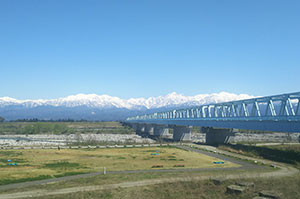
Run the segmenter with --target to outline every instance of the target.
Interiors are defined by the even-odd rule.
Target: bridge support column
[[[144,127],[144,132],[150,135],[154,135],[154,125],[150,124],[146,124]]]
[[[173,140],[178,141],[187,141],[191,140],[191,129],[187,126],[174,126],[173,129],[174,130],[173,135]]]
[[[138,124],[136,123],[132,123],[128,125],[135,130],[136,132]]]
[[[167,125],[155,125],[154,128],[154,136],[163,137],[165,137],[169,135],[169,130]]]
[[[233,137],[234,137],[236,132],[238,132],[234,129],[225,129],[219,128],[203,127],[202,130],[202,132],[206,133],[206,142],[207,144],[211,144],[215,145],[216,144],[220,144],[229,143],[232,138]]]
[[[143,124],[138,123],[135,123],[131,124],[131,126],[136,132],[136,133],[140,134],[138,133],[143,133],[145,130],[145,125]]]
[[[137,133],[144,133],[145,131],[145,125],[143,124],[138,124],[136,130]]]

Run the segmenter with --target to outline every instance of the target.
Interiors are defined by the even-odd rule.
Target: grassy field
[[[63,149],[59,150],[49,149],[7,150],[0,151],[0,184],[6,184],[23,181],[48,178],[83,173],[102,171],[104,166],[109,171],[140,170],[163,169],[170,169],[183,168],[181,167],[175,167],[175,165],[184,165],[184,168],[219,168],[238,167],[240,166],[227,161],[224,165],[217,165],[212,162],[218,161],[218,159],[200,154],[175,148],[167,147],[158,147],[156,148],[150,147],[148,148],[131,148],[109,149]],[[8,165],[8,163],[15,163],[19,164],[16,166]],[[151,168],[158,165],[164,166],[161,168]]]
[[[112,173],[105,175],[99,175],[91,177],[76,179],[65,181],[61,181],[54,183],[43,184],[37,185],[32,185],[27,187],[10,189],[6,190],[0,190],[0,194],[5,193],[12,193],[25,191],[29,191],[38,189],[53,190],[64,188],[68,188],[88,186],[113,184],[127,182],[133,182],[147,180],[165,179],[176,178],[202,177],[209,178],[215,176],[224,176],[232,174],[238,175],[242,177],[246,173],[272,172],[275,170],[270,167],[266,167],[263,169],[256,169],[248,170],[244,169],[232,170],[221,170],[223,169],[215,170],[204,170],[198,171],[194,170],[190,171],[170,172],[172,171],[164,172],[152,172],[130,173]]]
[[[281,162],[291,164],[300,169],[300,145],[298,144],[293,145],[291,144],[284,145],[284,144],[280,145],[264,146],[258,146],[246,145],[238,144],[236,145],[225,145],[219,146],[220,149],[225,150],[232,152],[238,153],[244,155],[272,160],[273,161]]]
[[[154,199],[152,198],[161,199],[225,199],[231,199],[235,198],[242,199],[249,199],[259,195],[257,194],[263,190],[274,190],[281,195],[281,198],[288,199],[300,199],[300,193],[299,187],[300,181],[300,175],[296,175],[298,176],[278,178],[237,180],[229,180],[220,185],[215,185],[211,180],[184,182],[176,182],[154,185],[137,187],[123,188],[112,189],[97,191],[78,192],[70,194],[57,195],[53,196],[35,197],[33,199],[98,199],[129,199],[133,198]],[[255,187],[250,187],[248,190],[241,194],[230,194],[226,193],[226,186],[234,184],[237,182],[253,182]]]
[[[127,134],[131,134],[135,133],[131,128],[123,126],[118,122],[5,122],[0,124],[0,134],[60,134],[83,133],[110,133]]]
[[[265,190],[275,190],[282,194],[281,198],[290,199],[298,199],[300,196],[299,183],[300,185],[300,174],[291,177],[248,179],[242,179],[245,172],[246,173],[253,173],[266,172],[268,168],[261,170],[253,170],[249,171],[241,170],[234,171],[230,170],[223,170],[188,172],[179,172],[173,173],[169,172],[163,173],[145,173],[123,174],[117,174],[101,175],[94,177],[79,179],[66,182],[61,182],[42,185],[37,185],[24,188],[13,189],[6,191],[1,191],[1,193],[15,193],[21,191],[26,191],[38,189],[53,191],[57,189],[65,188],[89,186],[100,185],[105,185],[123,182],[133,182],[142,180],[146,180],[168,178],[180,177],[184,179],[190,177],[200,177],[207,176],[212,177],[218,175],[225,175],[236,174],[240,175],[241,179],[229,180],[220,185],[215,185],[211,180],[196,180],[185,182],[173,182],[154,185],[129,187],[94,191],[79,192],[68,194],[58,195],[52,196],[36,197],[33,199],[43,199],[47,198],[54,199],[87,199],[116,199],[120,198],[124,199],[135,198],[143,198],[148,199],[152,198],[163,199],[179,199],[183,198],[188,199],[200,198],[207,199],[217,199],[226,198],[230,199],[234,198],[245,199],[252,198],[258,195],[258,192]],[[238,195],[226,194],[226,187],[229,185],[234,184],[237,182],[253,182],[255,185],[242,194]]]

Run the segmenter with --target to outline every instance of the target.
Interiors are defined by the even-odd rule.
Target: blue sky
[[[106,94],[123,98],[157,96],[166,94],[174,91],[186,95],[191,95],[224,91],[236,93],[245,93],[262,96],[296,91],[300,91],[300,1],[279,0],[187,0],[137,0],[133,1],[123,0],[42,0],[0,0],[0,97],[7,96],[22,99],[55,98],[80,93]]]

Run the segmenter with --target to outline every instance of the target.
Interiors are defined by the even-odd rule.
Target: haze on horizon
[[[193,0],[186,2],[177,0],[155,1],[103,1],[89,0],[85,1],[57,0],[36,1],[38,0],[16,1],[2,0],[0,4],[0,67],[1,71],[0,86],[0,98],[6,96],[18,99],[53,99],[81,93],[114,96],[125,99],[141,97],[145,98],[164,95],[175,92],[188,96],[225,92],[263,96],[299,91],[300,55],[300,2],[295,0],[281,1],[277,0],[253,1],[201,1]]]

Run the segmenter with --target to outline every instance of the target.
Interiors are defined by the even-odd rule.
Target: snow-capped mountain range
[[[8,97],[0,97],[0,115],[8,120],[37,118],[40,119],[64,119],[68,118],[75,119],[102,120],[122,120],[130,116],[158,111],[162,111],[167,109],[188,107],[198,105],[231,101],[253,98],[253,96],[246,94],[236,94],[225,92],[206,94],[201,94],[193,96],[186,96],[174,92],[164,96],[144,98],[137,98],[123,99],[107,95],[85,94],[80,94],[68,96],[64,98],[52,99],[28,100],[20,100]]]
[[[29,108],[41,106],[52,106],[57,107],[61,106],[66,107],[72,107],[85,106],[91,108],[115,108],[138,109],[144,108],[149,109],[167,107],[174,107],[182,105],[199,105],[211,103],[215,103],[245,99],[253,98],[254,96],[249,95],[245,94],[236,94],[225,92],[216,93],[210,94],[201,94],[193,96],[185,96],[174,92],[167,95],[163,96],[144,98],[139,98],[121,99],[117,97],[113,97],[108,95],[84,94],[80,94],[68,96],[64,98],[52,99],[26,100],[19,100],[12,98],[8,97],[4,97],[0,98],[0,107],[13,106],[19,105],[24,106]]]

